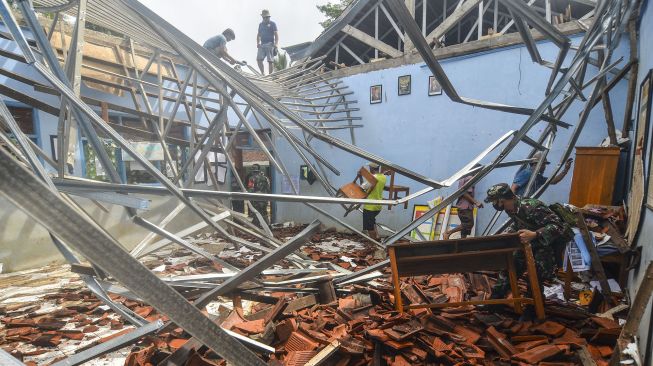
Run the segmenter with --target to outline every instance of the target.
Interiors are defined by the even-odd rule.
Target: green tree
[[[353,1],[354,0],[339,0],[333,3],[329,2],[324,5],[318,5],[316,6],[319,11],[324,14],[327,19],[319,24],[326,29],[334,22]]]

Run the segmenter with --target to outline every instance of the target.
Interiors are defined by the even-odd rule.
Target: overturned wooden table
[[[517,233],[492,236],[413,243],[395,244],[388,246],[394,290],[395,304],[396,309],[401,312],[408,309],[427,308],[441,308],[471,305],[512,304],[517,313],[523,313],[522,304],[533,304],[538,319],[544,319],[544,306],[531,245],[521,243]],[[508,271],[512,295],[512,299],[494,299],[460,302],[433,304],[411,304],[404,306],[401,296],[400,278],[406,277],[452,273],[464,273],[468,272],[504,269]],[[524,253],[531,290],[533,298],[522,297],[519,290],[516,269],[513,254],[520,251]]]

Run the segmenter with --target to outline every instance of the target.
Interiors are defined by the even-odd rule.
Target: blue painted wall
[[[645,1],[640,11],[639,36],[638,48],[639,68],[637,86],[637,95],[639,95],[639,86],[649,71],[653,66],[653,6],[650,1]],[[642,246],[642,257],[639,271],[634,271],[630,283],[629,291],[633,299],[644,276],[644,272],[648,265],[653,259],[653,211],[648,208],[644,208],[644,219],[641,225],[639,237],[637,239],[637,246]],[[649,328],[651,313],[651,302],[649,299],[649,303],[641,323],[639,334],[640,350],[643,356],[647,346],[651,348],[651,329]],[[649,146],[653,141],[650,134],[648,142]],[[636,98],[635,108],[638,108]]]
[[[449,177],[509,130],[517,130],[527,117],[482,109],[451,102],[446,95],[427,96],[429,69],[421,63],[384,70],[358,74],[344,78],[344,82],[354,94],[362,121],[365,127],[356,130],[356,143],[361,148],[434,179],[443,180]],[[525,107],[536,108],[542,99],[551,70],[532,63],[525,47],[518,46],[441,61],[445,71],[460,94],[467,97]],[[329,175],[333,186],[339,187],[352,180],[365,161],[321,142],[312,142],[318,151],[342,172],[341,176]],[[393,228],[401,228],[411,220],[412,204],[423,204],[437,195],[446,195],[453,191],[455,187],[434,192],[411,201],[408,209],[398,208],[383,211],[377,220]],[[602,109],[596,108],[592,113],[577,146],[597,146],[607,135]],[[277,207],[277,221],[292,220],[298,222],[307,222],[318,216],[308,207],[280,203]],[[488,186],[499,182],[511,183],[517,167],[496,170],[477,185],[478,198],[484,198]],[[560,184],[551,187],[542,197],[547,202],[568,201],[571,173]],[[623,115],[626,83],[622,82],[611,92],[612,102],[619,129],[622,123],[618,117]],[[278,138],[279,152],[293,174],[298,174],[301,160]],[[552,162],[557,163],[572,131],[561,129],[549,157]],[[403,96],[397,96],[397,78],[402,75],[412,75],[412,94]],[[369,105],[369,86],[383,84],[383,103]],[[544,60],[554,60],[558,49],[549,42],[540,42],[539,48]],[[311,186],[302,180],[300,193],[308,195],[325,195],[324,191],[318,182]],[[576,124],[581,104],[576,102],[562,120]],[[529,146],[522,144],[509,156],[509,160],[524,158],[530,150]],[[484,228],[493,212],[487,208],[480,211],[477,228]],[[409,186],[413,192],[426,187],[399,176],[397,184]],[[362,215],[352,213],[345,220],[358,227],[362,226]],[[321,205],[338,217],[343,217],[343,208],[332,205]],[[536,139],[546,124],[541,122],[528,134]],[[622,42],[615,59],[627,53],[627,42]],[[349,142],[349,132],[345,130],[333,134]],[[573,43],[578,44],[581,37],[573,37]],[[588,75],[593,75],[597,70],[590,68]],[[497,155],[491,155],[485,162]]]

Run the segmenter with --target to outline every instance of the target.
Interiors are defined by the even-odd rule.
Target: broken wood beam
[[[367,45],[376,49],[394,58],[403,55],[400,51],[382,41],[378,40],[364,32],[350,25],[346,25],[341,31],[352,37]]]

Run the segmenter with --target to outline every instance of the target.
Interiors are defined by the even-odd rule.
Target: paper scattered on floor
[[[611,292],[621,292],[621,289],[619,285],[616,280],[612,279],[608,279],[608,282],[610,289]],[[590,285],[592,288],[596,288],[600,291],[601,290],[601,286],[599,282],[600,281],[590,281]]]
[[[557,284],[549,287],[548,286],[544,286],[544,294],[546,299],[552,300],[556,299],[561,301],[565,301],[564,292],[563,286],[561,284]]]

